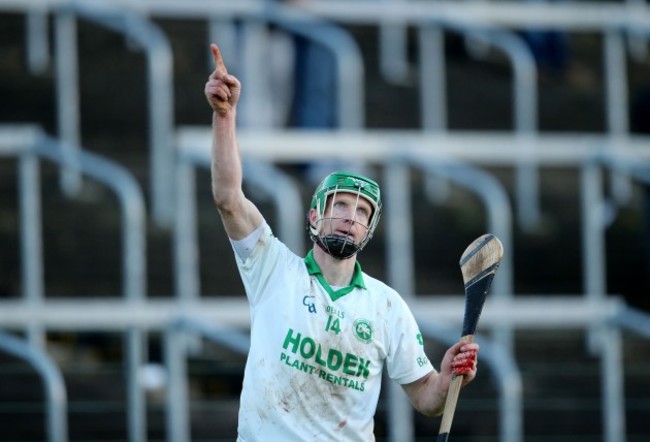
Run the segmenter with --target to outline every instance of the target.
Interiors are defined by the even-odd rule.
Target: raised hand
[[[239,99],[241,92],[241,84],[237,78],[228,74],[227,69],[224,63],[219,48],[215,43],[210,45],[215,65],[215,70],[211,73],[205,86],[205,94],[208,102],[212,108],[219,116],[223,117],[227,116],[233,112]]]

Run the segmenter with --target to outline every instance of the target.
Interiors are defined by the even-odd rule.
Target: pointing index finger
[[[227,69],[223,61],[223,59],[220,51],[217,45],[213,43],[210,46],[213,57],[214,62],[216,69],[221,70],[226,74],[227,74]]]

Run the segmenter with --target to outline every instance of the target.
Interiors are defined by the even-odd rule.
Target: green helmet
[[[318,221],[315,225],[309,224],[310,237],[329,254],[335,257],[343,259],[348,258],[359,252],[367,243],[373,235],[381,215],[382,205],[379,185],[373,180],[362,175],[346,172],[334,172],[327,176],[316,189],[312,197],[310,208],[315,209],[318,215]],[[367,233],[360,244],[355,244],[346,239],[332,235],[319,236],[326,208],[328,196],[342,192],[351,193],[368,201],[372,207]]]

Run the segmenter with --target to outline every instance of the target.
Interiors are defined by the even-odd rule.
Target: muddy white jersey
[[[351,286],[335,290],[325,282],[311,253],[305,258],[298,257],[273,235],[269,226],[265,222],[263,232],[251,253],[243,260],[235,253],[237,263],[250,305],[251,317],[251,348],[247,359],[241,397],[238,427],[238,441],[372,441],[375,413],[381,387],[382,371],[385,365],[389,377],[400,384],[410,383],[423,377],[433,369],[425,354],[421,335],[411,312],[399,294],[383,283],[365,274],[357,262]]]

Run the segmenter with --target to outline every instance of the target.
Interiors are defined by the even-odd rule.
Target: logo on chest
[[[365,343],[368,343],[372,341],[373,333],[373,329],[371,324],[368,320],[364,319],[358,319],[353,323],[354,334],[356,338]]]

